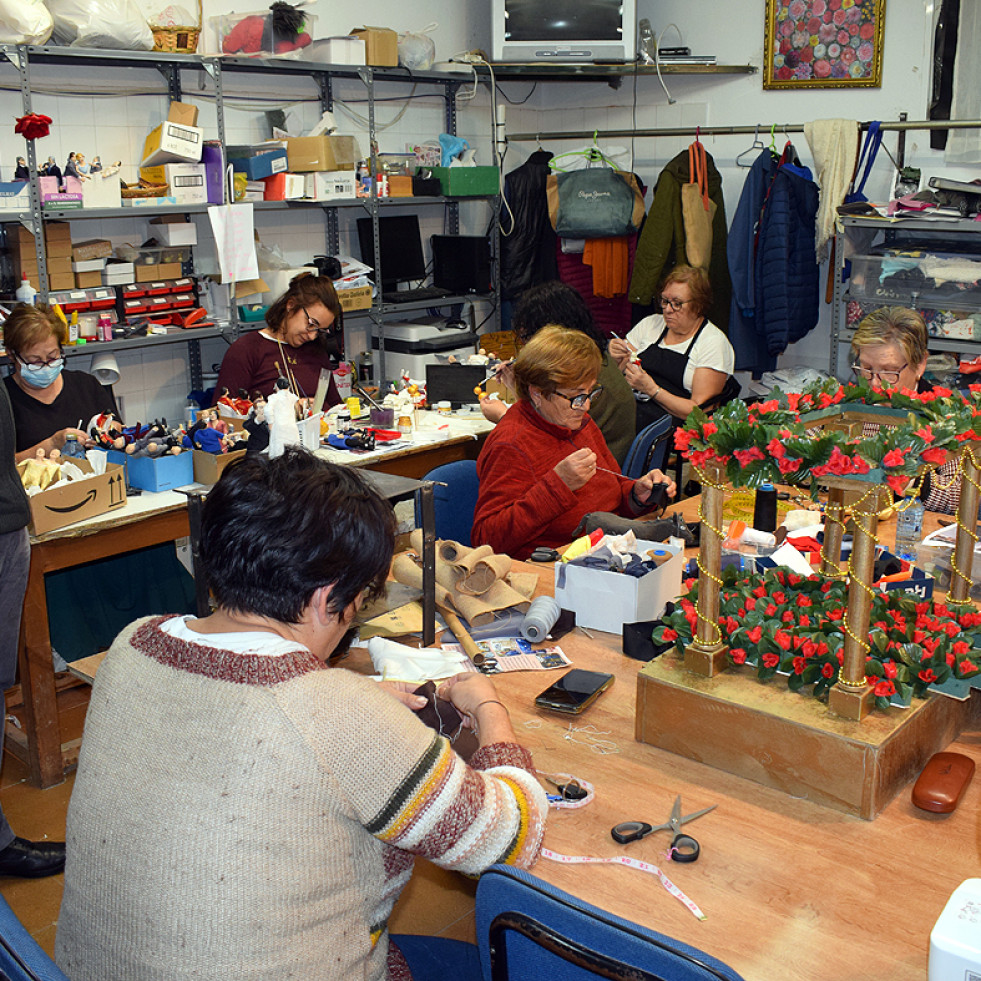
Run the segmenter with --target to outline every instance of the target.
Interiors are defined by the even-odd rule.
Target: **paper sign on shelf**
[[[254,241],[253,204],[246,202],[226,205],[213,205],[208,208],[208,214],[215,240],[221,274],[223,282],[237,282],[259,278],[259,273]]]

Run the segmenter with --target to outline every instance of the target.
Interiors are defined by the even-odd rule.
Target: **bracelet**
[[[498,699],[486,699],[473,708],[469,714],[475,717],[478,710],[485,704],[497,704],[504,708],[509,720],[510,718],[510,713],[506,705]]]
[[[659,394],[661,390],[661,386],[657,385],[655,392],[650,395],[650,399],[656,399]]]

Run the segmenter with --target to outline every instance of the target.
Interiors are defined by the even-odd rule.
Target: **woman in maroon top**
[[[242,392],[250,399],[257,394],[267,397],[273,392],[278,376],[286,377],[292,390],[302,398],[316,395],[321,369],[332,371],[341,352],[336,339],[342,336],[341,307],[330,278],[303,273],[291,280],[288,289],[266,312],[266,327],[245,334],[231,345],[222,362],[215,391],[215,401],[226,392],[235,397]],[[341,401],[331,374],[325,408]]]
[[[485,544],[517,558],[527,558],[537,546],[559,547],[569,543],[579,522],[589,512],[604,511],[634,518],[651,509],[648,504],[654,483],[667,482],[669,496],[674,496],[676,486],[655,469],[636,481],[623,477],[597,426],[586,411],[593,400],[604,397],[596,382],[602,358],[594,342],[583,333],[552,325],[539,331],[520,352],[512,368],[519,399],[487,438],[478,460],[479,493],[471,538],[473,545]]]

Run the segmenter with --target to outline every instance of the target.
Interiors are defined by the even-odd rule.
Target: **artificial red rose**
[[[693,466],[699,469],[704,469],[705,465],[714,457],[714,451],[710,449],[700,451],[691,451],[689,454],[689,460]]]
[[[793,473],[799,470],[803,461],[800,459],[790,460],[785,457],[777,460],[778,471],[782,474],[786,474]]]
[[[922,644],[927,635],[921,630],[913,630],[912,641],[913,643]]]
[[[807,628],[811,626],[811,619],[806,615],[801,615],[798,620],[798,625],[803,628]]]
[[[894,661],[883,661],[883,670],[886,678],[893,679],[897,677],[897,667]]]
[[[778,629],[774,635],[774,642],[783,650],[789,650],[791,646],[792,636],[786,631]]]
[[[754,461],[766,459],[766,455],[757,447],[752,447],[747,450],[734,450],[733,454],[744,468]]]
[[[730,650],[730,654],[735,664],[741,664],[745,663],[747,656],[745,649],[739,648],[734,648]]]
[[[828,679],[832,678],[835,673],[835,669],[831,663],[825,663],[822,667],[821,672],[823,676]]]
[[[826,642],[822,641],[817,644],[816,653],[818,655],[823,655],[828,653],[829,648]]]
[[[806,667],[806,658],[801,656],[793,657],[793,669],[795,674],[800,675],[802,674]]]
[[[813,602],[811,598],[805,595],[801,595],[796,599],[797,606],[805,608],[813,606]],[[793,582],[791,585],[795,585]]]
[[[954,654],[960,656],[968,654],[971,649],[970,645],[965,641],[956,641],[952,646],[952,650]]]
[[[857,455],[851,458],[852,462],[852,472],[858,474],[865,474],[869,473],[871,468],[869,463],[863,458]]]
[[[978,668],[970,659],[966,659],[958,663],[957,667],[961,675],[972,674],[978,670]]]
[[[813,640],[809,639],[804,639],[802,645],[802,650],[805,657],[809,658],[813,656],[817,653],[817,646]]]
[[[782,591],[775,591],[772,595],[773,601],[778,604],[783,604],[787,602],[786,594]]]
[[[930,447],[921,452],[920,457],[926,463],[933,466],[938,466],[944,463],[947,455],[947,451],[941,447]]]
[[[945,659],[946,663],[949,667],[953,667],[955,660],[955,656],[952,652],[948,651],[945,655]]]
[[[903,466],[905,462],[905,458],[901,450],[897,449],[892,449],[883,456],[883,465],[887,467],[898,467]]]
[[[787,398],[788,406],[791,411],[797,411],[802,396],[798,393],[788,393],[786,397]]]
[[[676,630],[669,628],[664,630],[662,637],[662,641],[666,643],[676,641],[679,635]]]
[[[875,684],[874,693],[877,697],[890,697],[896,693],[895,685],[892,680],[883,680]]]
[[[886,483],[895,494],[902,496],[909,481],[909,478],[899,475],[894,474],[886,477]]]
[[[747,631],[746,636],[749,641],[754,644],[758,644],[762,638],[762,627],[758,625]]]
[[[843,666],[844,657],[843,653],[843,649],[839,649],[836,653],[836,658],[838,662],[839,666]]]
[[[918,675],[919,680],[927,684],[931,684],[938,679],[932,669],[927,668],[920,671]]]
[[[756,606],[756,599],[753,597],[747,597],[744,602],[744,605],[747,610],[754,610]]]
[[[751,408],[755,409],[758,414],[767,414],[779,410],[779,402],[775,399],[771,399],[760,402]]]
[[[775,615],[777,611],[777,607],[771,603],[766,606],[764,613],[767,617],[771,617]]]
[[[924,442],[929,443],[933,442],[934,436],[929,426],[925,426],[915,431],[915,435],[921,438]]]
[[[796,618],[793,612],[788,610],[782,614],[780,618],[782,622],[789,623],[794,623]]]
[[[703,438],[716,434],[718,430],[715,422],[711,420],[707,420],[702,428],[702,434]]]
[[[766,587],[763,585],[759,585],[752,590],[752,596],[761,598],[766,595]]]
[[[767,445],[767,449],[771,456],[777,459],[783,458],[786,453],[786,449],[781,441],[774,437]]]
[[[762,657],[762,661],[765,667],[770,668],[778,667],[780,659],[778,655],[774,653],[765,653]]]
[[[959,625],[949,621],[948,621],[940,625],[941,631],[947,634],[947,636],[952,637],[957,636],[961,631]]]
[[[826,615],[827,619],[834,621],[839,621],[843,619],[844,615],[844,609],[839,608],[833,610],[827,611]]]

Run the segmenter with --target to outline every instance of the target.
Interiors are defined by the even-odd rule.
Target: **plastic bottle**
[[[15,296],[18,302],[32,305],[34,304],[37,291],[30,284],[27,274],[23,272],[21,284],[15,292]]]
[[[79,337],[79,330],[78,311],[76,310],[71,313],[71,319],[68,326],[68,341],[69,345],[77,345]]]
[[[898,512],[897,519],[895,554],[900,558],[912,562],[916,561],[916,549],[922,538],[924,507],[918,497],[909,496],[904,499],[903,509]]]
[[[62,457],[71,458],[85,458],[85,451],[75,434],[69,433],[66,437],[66,441],[61,451]]]

